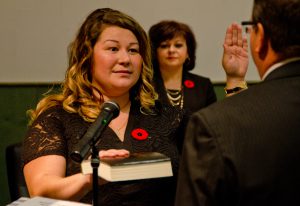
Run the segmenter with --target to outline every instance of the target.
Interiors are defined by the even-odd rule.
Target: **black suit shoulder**
[[[271,73],[265,81],[252,86],[247,90],[218,102],[198,112],[191,117],[191,123],[197,122],[203,129],[201,134],[211,138],[217,148],[218,153],[223,159],[224,170],[228,171],[232,175],[236,175],[236,180],[241,188],[250,189],[248,185],[259,185],[264,186],[265,193],[244,193],[241,190],[241,194],[245,199],[250,194],[254,205],[269,203],[275,203],[271,205],[282,205],[283,202],[276,203],[277,197],[282,196],[285,200],[292,199],[300,184],[299,182],[295,182],[294,178],[300,178],[300,167],[295,164],[299,159],[300,154],[298,148],[300,144],[299,133],[300,135],[300,94],[300,75],[290,75],[291,73],[295,74],[296,70],[289,67],[283,67]],[[270,191],[274,193],[268,197]],[[265,195],[264,200],[259,197]]]

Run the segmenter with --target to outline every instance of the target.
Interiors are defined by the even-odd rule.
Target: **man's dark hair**
[[[252,16],[252,20],[257,23],[261,23],[263,25],[266,37],[270,40],[273,50],[283,58],[295,57],[300,55],[300,0],[254,0],[254,3]]]

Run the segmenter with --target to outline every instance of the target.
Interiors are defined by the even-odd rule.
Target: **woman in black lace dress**
[[[150,48],[146,33],[136,21],[125,14],[115,10],[107,8],[95,10],[87,17],[69,48],[69,64],[63,84],[61,93],[47,96],[40,101],[35,110],[30,110],[31,124],[24,140],[24,152],[23,157],[26,182],[31,196],[42,196],[91,203],[92,199],[92,176],[80,174],[80,165],[70,159],[70,154],[93,121],[97,118],[104,102],[110,100],[117,102],[120,106],[120,115],[112,120],[103,133],[97,145],[100,158],[109,157],[127,156],[134,152],[147,151],[157,151],[171,157],[174,177],[120,182],[105,182],[99,179],[99,204],[104,205],[173,205],[178,167],[178,153],[175,141],[181,127],[182,115],[178,109],[158,102],[156,93],[152,85],[152,73]],[[137,130],[145,134],[142,139],[134,135]]]

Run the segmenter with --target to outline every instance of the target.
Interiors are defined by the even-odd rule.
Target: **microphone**
[[[98,117],[97,118],[87,130],[87,131],[81,139],[75,148],[75,149],[70,155],[71,159],[78,163],[82,162],[82,161],[87,155],[90,149],[99,139],[104,130],[108,125],[112,119],[116,118],[119,115],[120,109],[119,105],[115,102],[111,101],[108,101],[103,103],[101,107],[101,111]]]

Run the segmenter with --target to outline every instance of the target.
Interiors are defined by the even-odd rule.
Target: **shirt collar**
[[[262,79],[263,80],[273,71],[278,68],[282,66],[291,62],[292,62],[300,60],[300,57],[293,57],[295,58],[290,58],[280,62],[276,63],[269,68],[263,76]]]

